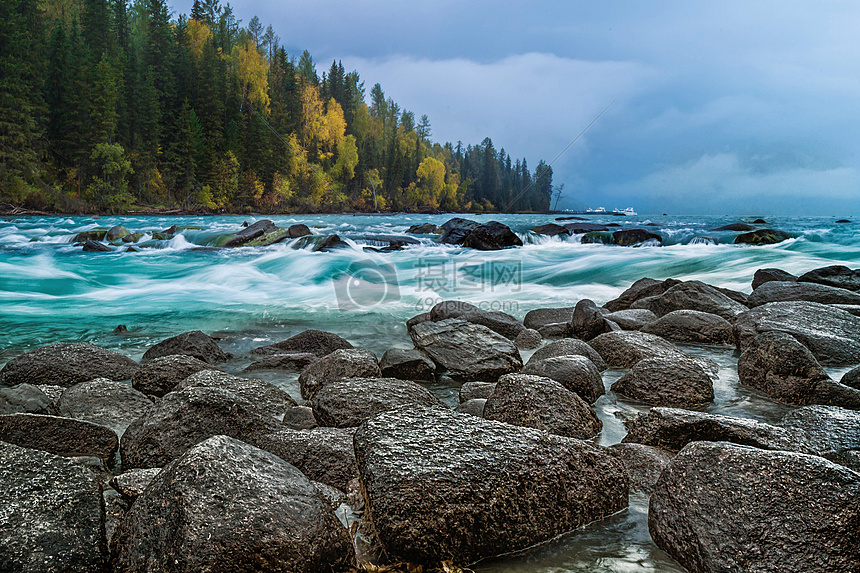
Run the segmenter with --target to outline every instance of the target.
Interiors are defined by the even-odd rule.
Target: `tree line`
[[[322,75],[308,50],[296,57],[286,52],[272,26],[265,27],[256,16],[243,28],[229,4],[222,6],[218,0],[195,0],[191,13],[173,19],[165,0],[3,0],[0,9],[0,200],[41,210],[123,212],[143,206],[177,207],[182,209],[277,212],[362,210],[547,211],[552,193],[552,169],[542,160],[532,174],[525,159],[513,159],[488,138],[476,145],[433,142],[430,119],[402,108],[376,84],[367,92],[359,74],[334,61]]]

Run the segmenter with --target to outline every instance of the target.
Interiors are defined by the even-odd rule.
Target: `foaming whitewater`
[[[224,368],[238,373],[251,359],[244,357],[251,348],[281,340],[310,327],[333,332],[380,355],[390,347],[411,348],[404,321],[446,299],[465,300],[488,310],[501,310],[521,319],[530,309],[573,305],[585,297],[602,305],[641,278],[695,280],[748,293],[755,270],[775,266],[796,275],[824,265],[860,266],[860,236],[856,223],[838,224],[834,218],[786,218],[769,220],[767,227],[789,232],[795,237],[776,245],[756,247],[732,244],[738,232],[712,230],[739,219],[689,216],[590,217],[588,222],[646,229],[661,235],[663,246],[622,247],[580,243],[582,235],[543,236],[530,229],[554,221],[553,215],[466,216],[480,222],[497,220],[512,227],[525,245],[491,253],[438,243],[435,235],[406,235],[409,226],[426,223],[442,225],[450,215],[400,215],[386,216],[316,215],[271,217],[280,228],[305,223],[314,235],[265,247],[215,248],[230,234],[264,217],[13,217],[0,222],[0,364],[28,349],[60,341],[89,341],[139,359],[149,346],[167,337],[197,329],[217,336],[225,349],[239,357]],[[629,509],[521,557],[481,564],[479,571],[681,571],[677,564],[651,542],[647,529],[647,497],[633,495]],[[733,348],[685,347],[687,351],[715,360],[720,368],[715,388],[716,400],[706,411],[769,421],[777,420],[786,410],[737,384],[737,355]],[[594,405],[605,426],[598,443],[615,444],[626,434],[622,421],[647,409],[607,394]],[[74,240],[78,233],[110,228],[117,224],[142,235],[136,243],[118,243],[111,253],[86,253]],[[456,404],[458,387],[445,378],[430,387],[444,402]],[[299,398],[294,374],[259,373]],[[322,238],[337,233],[348,247],[320,253],[314,249]],[[410,242],[401,251],[377,252],[389,237]],[[604,377],[607,389],[623,372],[609,370]],[[112,334],[118,324],[127,325],[128,333]],[[165,238],[162,232],[175,225],[180,231]]]

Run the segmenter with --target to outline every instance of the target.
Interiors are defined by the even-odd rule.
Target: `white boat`
[[[590,208],[586,210],[586,213],[602,214],[607,212],[606,211],[604,207],[599,207],[596,209],[592,209]]]
[[[617,208],[613,209],[613,213],[618,215],[633,216],[637,215],[637,214],[632,207],[628,207],[628,208],[622,210]]]

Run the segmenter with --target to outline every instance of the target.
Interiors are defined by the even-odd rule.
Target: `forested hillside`
[[[169,6],[162,0],[4,0],[0,5],[0,200],[34,209],[120,212],[152,206],[207,210],[280,212],[362,210],[547,210],[552,189],[552,170],[542,161],[531,174],[525,159],[514,160],[488,138],[476,145],[434,143],[429,118],[403,109],[376,84],[368,91],[356,70],[347,72],[337,60],[321,72],[308,51],[296,56],[286,52],[276,31],[254,18],[243,28],[229,4],[222,7],[217,0],[196,0],[190,15],[172,17]]]

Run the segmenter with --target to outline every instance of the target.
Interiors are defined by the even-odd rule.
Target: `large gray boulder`
[[[630,485],[631,491],[638,491],[650,494],[662,472],[674,456],[671,452],[655,447],[634,443],[619,443],[609,446],[608,451],[619,459],[630,477]]]
[[[383,355],[379,362],[381,376],[389,378],[397,378],[407,380],[416,380],[433,381],[435,372],[435,365],[431,359],[421,351],[413,349],[389,349]]]
[[[9,361],[0,372],[0,386],[15,386],[25,383],[34,385],[45,384],[68,387],[78,383],[98,378],[107,378],[113,380],[127,380],[131,378],[139,366],[136,362],[125,356],[116,352],[104,349],[89,343],[54,343],[25,353]]]
[[[745,349],[738,360],[738,375],[741,383],[752,387],[778,401],[792,405],[826,404],[856,409],[860,409],[860,390],[832,381],[810,351],[796,340],[792,335],[780,332],[766,332],[757,336]]]
[[[405,406],[442,406],[441,402],[429,391],[415,382],[390,378],[344,378],[329,383],[320,388],[306,404],[313,409],[314,415],[321,426],[344,428],[358,426],[365,420],[382,412]]]
[[[781,281],[769,281],[758,287],[748,298],[748,307],[753,308],[765,304],[775,302],[798,301],[806,301],[827,304],[860,305],[860,293],[832,286],[807,282]]]
[[[0,416],[0,441],[16,444],[22,447],[42,450],[57,455],[65,457],[95,456],[110,466],[118,448],[119,442],[117,435],[111,428],[86,421],[63,417],[22,413]]]
[[[20,384],[14,387],[0,387],[0,415],[19,413],[30,413],[39,414],[56,415],[58,412],[53,400],[41,389],[31,384]]]
[[[259,355],[286,354],[297,353],[310,353],[320,357],[330,354],[336,350],[353,348],[352,344],[335,334],[313,329],[309,329],[277,343],[256,348],[250,352]]]
[[[382,376],[375,354],[365,349],[341,349],[323,357],[306,367],[300,375],[298,380],[302,397],[307,400],[313,397],[316,392],[326,384],[342,378],[370,378]]]
[[[482,325],[510,340],[515,340],[525,329],[522,322],[510,315],[506,313],[498,311],[490,311],[478,310],[464,313],[458,317],[459,319]]]
[[[60,398],[57,405],[61,416],[83,420],[109,427],[120,437],[129,425],[147,411],[152,405],[152,401],[143,394],[132,388],[129,384],[101,378],[80,383],[67,389]]]
[[[498,250],[509,247],[523,245],[522,241],[508,226],[496,221],[492,221],[478,226],[472,229],[466,234],[461,243],[463,246],[485,251],[494,250]]]
[[[604,315],[594,302],[588,299],[584,299],[579,301],[575,307],[573,315],[570,324],[570,331],[574,337],[587,341],[592,339],[601,334],[620,329],[607,320]]]
[[[774,281],[796,281],[797,277],[783,270],[774,268],[767,268],[765,269],[758,269],[754,274],[751,286],[753,290],[757,289],[758,287],[767,282]]]
[[[652,311],[645,309],[626,309],[603,315],[605,319],[617,325],[624,330],[640,330],[646,325],[654,321],[658,318]]]
[[[667,358],[656,357],[644,359],[635,364],[631,370],[612,384],[611,389],[615,393],[632,400],[651,405],[675,407],[700,407],[714,400],[714,390],[712,380],[699,363],[691,359],[677,357]]]
[[[142,361],[146,363],[157,358],[173,355],[184,355],[191,356],[209,364],[214,364],[228,360],[230,355],[222,351],[214,339],[198,330],[184,333],[164,340],[150,347],[143,356]]]
[[[462,218],[454,218],[441,225],[442,235],[438,241],[445,244],[461,244],[470,231],[480,226],[480,223]]]
[[[169,355],[154,359],[141,366],[131,379],[133,388],[149,396],[160,397],[174,390],[179,383],[190,375],[203,370],[216,370],[218,368],[198,358],[187,355]]]
[[[193,374],[177,385],[176,390],[182,390],[187,388],[198,387],[218,388],[229,391],[253,404],[260,410],[281,421],[289,409],[297,405],[295,401],[288,393],[272,384],[262,380],[241,378],[220,371],[204,370]]]
[[[45,452],[0,442],[0,488],[4,494],[0,508],[0,569],[9,572],[67,573],[71,571],[83,573],[105,573],[107,560],[101,484],[94,473],[76,462]]]
[[[628,479],[620,464],[609,454],[586,442],[436,408],[406,408],[387,412],[365,422],[356,432],[354,443],[360,478],[366,499],[366,513],[390,561],[436,564],[444,560],[465,563],[530,547],[622,509],[627,505]]]
[[[130,573],[156,571],[196,572],[201,571],[278,571],[299,573],[347,571],[356,564],[349,534],[319,495],[316,488],[299,470],[272,454],[226,436],[215,436],[195,446],[157,475],[121,521],[111,544],[112,570]]]
[[[416,347],[428,354],[433,361],[444,369],[451,378],[462,381],[489,381],[494,382],[502,375],[518,371],[522,366],[522,360],[516,346],[506,338],[483,326],[457,319],[447,319],[436,322],[425,322],[415,325],[410,331],[410,335]]]
[[[840,572],[860,570],[860,474],[817,457],[789,452],[767,451],[725,443],[698,442],[688,445],[670,463],[658,481],[650,500],[648,520],[650,533],[656,544],[675,558],[689,571],[755,571]]]
[[[860,412],[833,406],[814,405],[798,408],[788,413],[779,421],[778,425],[789,430],[794,431],[805,438],[811,450],[819,455],[835,454],[843,451],[860,449]]]
[[[636,331],[616,331],[600,335],[589,342],[590,346],[599,353],[609,368],[631,368],[638,362],[646,358],[659,357],[668,360],[679,357],[686,357],[688,356],[671,343],[655,335]]]
[[[317,481],[346,492],[350,481],[358,477],[353,446],[353,429],[319,427],[308,430],[283,429],[277,432],[260,436],[254,440],[254,445],[275,455],[294,466],[312,480]]]
[[[124,469],[162,467],[180,456],[190,448],[212,436],[224,435],[251,442],[256,435],[274,432],[282,428],[279,422],[247,400],[221,388],[193,387],[167,394],[143,416],[130,425],[121,439],[120,452]]]
[[[856,317],[845,311],[829,305],[803,301],[770,303],[759,306],[737,316],[734,322],[734,334],[738,350],[744,350],[759,333],[776,331],[789,333],[810,350],[822,365],[835,366],[852,365],[860,363],[860,317]]]
[[[574,438],[589,439],[599,434],[602,428],[602,423],[593,409],[579,396],[552,379],[538,376],[519,374],[508,374],[500,378],[492,395],[487,399],[483,409],[483,417],[519,426],[545,430],[552,434]]]
[[[520,373],[550,378],[559,383],[567,389],[577,394],[588,403],[592,404],[605,393],[605,388],[601,374],[590,360],[584,356],[574,355],[567,355],[535,361],[531,361],[522,369]]]
[[[702,344],[734,344],[733,328],[731,323],[725,319],[717,315],[694,310],[677,310],[667,314],[641,328],[642,332],[649,333],[674,342]]]
[[[701,441],[717,442],[724,441],[764,449],[798,451],[805,453],[812,453],[803,436],[784,428],[753,420],[673,408],[656,407],[624,423],[628,433],[623,439],[622,443],[638,443],[657,447],[670,451],[678,451],[690,442]]]
[[[552,324],[569,323],[573,315],[574,307],[561,307],[559,308],[541,308],[532,310],[527,312],[523,320],[523,324],[526,328],[538,330],[543,327]]]
[[[277,370],[300,371],[318,359],[318,356],[311,353],[290,353],[286,354],[277,354],[265,356],[263,358],[252,363],[243,369],[243,372],[252,372],[262,370]]]
[[[633,303],[630,308],[644,308],[650,310],[660,317],[676,310],[696,310],[718,315],[727,320],[731,320],[739,314],[747,310],[746,306],[735,301],[712,286],[699,281],[686,281],[672,287],[662,294],[657,296],[640,299]]]
[[[667,279],[663,281],[659,281],[646,277],[636,281],[617,298],[604,304],[604,308],[611,312],[627,309],[635,302],[641,299],[661,295],[674,286],[681,282],[674,279]]]
[[[537,361],[560,356],[575,355],[583,356],[591,360],[597,369],[602,372],[606,369],[606,365],[602,357],[586,342],[578,339],[567,338],[554,341],[536,350],[529,359],[528,363],[537,362]]]
[[[852,291],[860,291],[860,270],[851,269],[845,266],[839,265],[835,265],[811,270],[796,279],[800,282],[804,282],[813,283],[846,289]]]

